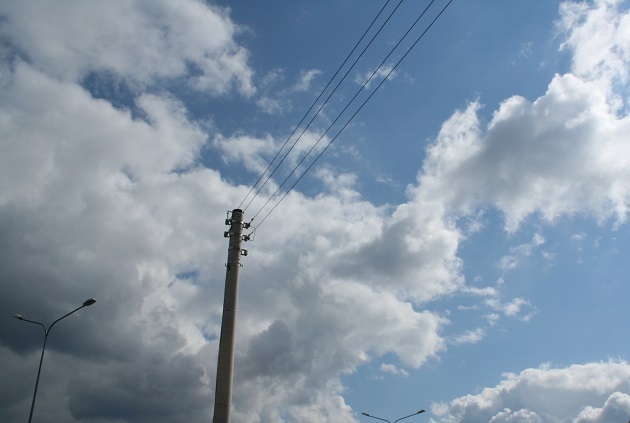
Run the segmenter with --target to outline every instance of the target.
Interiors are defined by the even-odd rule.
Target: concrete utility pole
[[[243,211],[239,209],[234,209],[231,214],[231,218],[226,219],[226,225],[230,225],[230,229],[223,234],[230,238],[228,252],[228,258],[226,266],[226,273],[224,299],[220,340],[217,367],[213,423],[230,423],[230,408],[231,404],[234,354],[236,313],[237,307],[238,283],[239,270],[241,266],[239,257],[247,255],[247,250],[241,250],[241,240],[249,240],[249,236],[242,236],[243,228],[249,228],[249,223],[243,223]]]

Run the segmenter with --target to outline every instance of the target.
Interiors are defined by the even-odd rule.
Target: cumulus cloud
[[[628,19],[628,13],[619,13],[617,1],[597,1],[591,6],[586,3],[564,3],[562,18],[557,25],[570,33],[565,48],[571,48],[577,61],[574,65],[574,73],[554,76],[545,94],[532,102],[520,96],[514,96],[504,101],[485,127],[479,120],[480,103],[475,100],[444,123],[436,140],[429,150],[414,193],[419,200],[440,198],[447,208],[465,214],[480,207],[493,206],[504,212],[506,230],[514,232],[526,217],[536,213],[552,223],[560,215],[587,213],[601,221],[611,219],[618,223],[625,222],[628,213],[630,169],[630,145],[627,141],[630,119],[627,115],[618,113],[619,99],[605,82],[618,78],[623,81],[629,58],[623,22]],[[592,49],[580,41],[593,30],[595,35],[589,39],[597,39],[602,32],[604,40],[596,47],[602,49],[596,61],[587,66],[580,57]],[[626,66],[615,66],[602,73],[593,68],[607,62],[621,59]],[[597,22],[605,27],[596,31],[592,28]],[[614,10],[615,19],[607,19]]]
[[[628,27],[630,23],[630,16],[626,13],[619,13],[619,7],[624,3],[619,0],[597,0],[591,4],[584,2],[563,2],[560,7],[561,18],[558,22],[558,29],[565,34],[566,40],[561,44],[561,49],[570,49],[572,53],[572,67],[575,74],[580,77],[590,80],[600,81],[608,89],[612,88],[611,82],[618,80],[622,83],[628,82],[628,68],[627,64],[630,57],[630,31]]]
[[[527,216],[537,213],[550,222],[559,216],[583,212],[591,214],[601,221],[610,218],[622,223],[627,219],[629,193],[626,187],[630,170],[628,144],[625,137],[630,125],[630,118],[613,113],[604,94],[594,86],[572,75],[555,76],[545,95],[532,103],[519,96],[506,100],[496,112],[485,130],[480,127],[477,114],[480,104],[474,101],[466,110],[456,113],[444,124],[424,166],[417,195],[422,198],[434,198],[438,194],[446,204],[465,213],[475,208],[492,205],[504,212],[507,230],[514,231]]]
[[[247,188],[230,185],[215,171],[197,165],[195,158],[209,136],[188,118],[180,102],[168,96],[142,95],[135,100],[145,116],[142,120],[93,97],[80,85],[54,78],[21,61],[12,71],[0,102],[2,150],[1,244],[5,250],[2,259],[2,306],[39,321],[57,315],[91,295],[99,299],[96,305],[82,312],[82,319],[71,320],[59,330],[48,348],[45,378],[56,382],[41,398],[42,421],[121,420],[153,421],[158,413],[162,421],[207,421],[214,385],[217,341],[221,313],[222,271],[225,252],[222,218],[208,219],[208,213],[218,217],[245,196]],[[241,290],[235,378],[234,413],[243,421],[254,421],[261,415],[275,416],[281,409],[297,417],[310,410],[313,416],[339,421],[353,421],[351,410],[344,404],[339,376],[376,357],[391,352],[415,368],[445,348],[439,332],[446,320],[434,314],[416,310],[412,303],[378,287],[378,278],[372,278],[369,286],[357,278],[344,277],[346,266],[321,266],[346,249],[353,250],[372,240],[373,228],[379,228],[387,214],[385,210],[362,200],[353,189],[353,178],[321,170],[320,177],[336,190],[312,199],[295,192],[285,200],[285,209],[299,211],[300,220],[274,214],[265,225],[284,228],[283,232],[270,229],[242,273],[245,280],[264,274],[264,282],[247,285]],[[3,361],[18,361],[17,349],[32,361],[39,345],[14,324],[2,326]],[[3,397],[3,410],[18,416],[29,396],[29,390],[21,384],[15,395]],[[62,416],[42,411],[60,409],[53,404],[69,404]],[[45,290],[49,295],[33,299],[32,290]],[[354,222],[349,225],[344,212],[353,208]],[[22,362],[15,368],[31,374]],[[190,392],[181,396],[183,384]],[[341,185],[347,194],[338,196]]]
[[[134,84],[149,85],[162,78],[185,78],[192,88],[222,95],[235,86],[243,95],[251,95],[255,91],[252,81],[253,72],[247,63],[249,52],[234,41],[239,29],[229,18],[225,10],[196,1],[162,1],[130,0],[107,3],[87,3],[67,1],[52,3],[44,1],[2,3],[0,13],[4,18],[0,32],[19,49],[27,52],[27,60],[35,67],[63,80],[79,81],[91,72],[110,72]]]
[[[630,365],[624,361],[609,361],[579,365],[574,365],[564,368],[552,368],[546,365],[536,369],[528,369],[518,374],[506,374],[504,380],[494,388],[485,388],[481,393],[458,398],[446,404],[442,403],[433,405],[432,410],[440,422],[449,423],[482,421],[495,422],[561,422],[572,421],[576,422],[623,421],[628,418],[629,404],[627,392],[630,387]]]
[[[276,201],[282,196],[278,193],[280,187],[287,191],[305,172],[313,163],[330,142],[329,136],[308,130],[301,130],[293,133],[287,138],[277,139],[268,134],[264,138],[238,134],[228,137],[218,134],[211,144],[218,150],[225,163],[241,165],[253,174],[262,176],[259,182],[255,187],[255,192],[262,191],[269,195],[278,194],[273,197]],[[259,208],[268,200],[261,197],[259,202],[253,204]],[[326,179],[323,173],[319,173],[319,177]]]
[[[590,406],[585,407],[583,411],[581,411],[575,420],[575,423],[599,423],[617,421],[624,421],[630,414],[630,397],[628,394],[619,392],[613,392],[608,398],[602,408]]]

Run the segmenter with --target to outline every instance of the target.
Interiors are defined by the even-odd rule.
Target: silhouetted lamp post
[[[66,317],[85,307],[89,306],[95,303],[96,299],[90,298],[85,300],[81,306],[61,317],[53,322],[48,328],[42,323],[26,319],[19,314],[14,314],[13,318],[23,321],[39,325],[44,329],[44,341],[38,369],[35,387],[33,395],[31,407],[29,417],[29,423],[31,423],[35,402],[38,386],[42,365],[46,345],[48,334],[49,336],[50,331],[55,324]]]
[[[395,423],[401,420],[417,415],[425,412],[424,408],[420,410],[407,416],[402,417],[394,421],[394,423]],[[363,412],[362,415],[376,419],[388,422],[388,423],[392,423],[390,421],[379,417],[373,416],[367,413]]]

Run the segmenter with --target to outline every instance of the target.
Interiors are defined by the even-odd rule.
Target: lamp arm
[[[418,414],[424,413],[426,411],[424,410],[419,410],[418,412],[411,414],[407,416],[402,417],[394,421],[394,423],[395,423],[401,420],[414,416]]]
[[[364,415],[371,418],[376,419],[390,423],[391,423],[390,421],[382,418],[370,415],[369,414],[364,412],[365,413],[361,413]]]
[[[59,318],[52,323],[51,324],[48,328],[46,332],[48,333],[56,323],[72,314],[85,307],[85,305],[82,305],[74,310]]]

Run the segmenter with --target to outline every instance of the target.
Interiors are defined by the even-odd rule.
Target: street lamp
[[[401,420],[417,415],[425,412],[424,408],[420,410],[407,416],[402,417],[394,421],[394,423],[395,423]],[[388,422],[388,423],[392,423],[390,421],[382,418],[371,415],[367,413],[363,412],[362,415],[376,419]]]
[[[85,307],[89,306],[95,303],[96,299],[90,298],[85,300],[81,306],[61,317],[53,322],[48,328],[42,323],[26,319],[19,314],[14,314],[12,317],[19,320],[39,325],[44,329],[44,341],[38,369],[35,387],[33,395],[29,418],[28,422],[31,423],[35,402],[38,386],[42,365],[46,345],[48,334],[49,336],[50,331],[55,324],[66,317]]]

